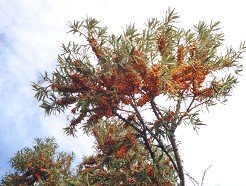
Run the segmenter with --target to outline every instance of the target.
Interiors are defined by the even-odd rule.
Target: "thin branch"
[[[194,102],[196,97],[194,96],[193,96],[191,101],[189,105],[186,110],[188,112],[189,112],[193,109],[192,106]]]
[[[193,108],[192,106],[195,100],[195,96],[194,95],[189,105],[186,110],[186,112],[190,112]],[[174,129],[173,130],[175,131],[178,125],[179,126],[180,125],[182,121],[185,116],[183,115],[182,115],[177,122],[177,123]],[[177,108],[176,111],[177,113]],[[179,104],[178,102],[177,104]]]
[[[148,150],[154,163],[155,165],[156,163],[157,168],[159,167],[158,162],[156,160],[154,152],[153,152],[151,147],[148,141],[146,130],[148,128],[145,123],[138,109],[137,108],[136,103],[135,105],[135,100],[134,96],[132,96],[133,102],[132,104],[131,102],[131,105],[133,108],[137,116],[137,117],[141,124],[142,125],[143,131],[142,130],[143,134],[142,137],[144,141],[144,143]]]
[[[210,99],[209,99],[205,101],[195,105],[194,106],[189,108],[189,110],[187,108],[187,113],[189,111],[189,112],[197,107],[206,103],[210,101]]]
[[[201,183],[201,186],[205,185],[204,184],[205,177],[207,172],[212,166],[211,164],[204,172],[203,175]]]
[[[143,131],[142,131],[131,123],[125,118],[115,111],[112,112],[116,115],[116,116],[127,124],[131,126],[133,128],[142,136],[143,135]]]
[[[152,109],[155,115],[158,120],[162,120],[163,116],[157,107],[153,99],[150,101]],[[165,130],[166,130],[166,132],[167,134],[169,130],[167,126],[165,125],[163,125]]]
[[[146,146],[150,154],[154,164],[158,167],[156,168],[159,168],[159,165],[157,161],[156,160],[154,152],[153,152],[151,147],[149,143],[147,138],[146,131],[145,132],[145,136],[143,136],[145,146]]]
[[[182,100],[178,99],[175,112],[175,121],[178,115],[179,112],[180,114],[181,101]],[[177,127],[181,122],[183,118],[182,116],[181,116],[176,124],[173,124],[171,127],[172,132],[174,133]]]
[[[194,186],[199,186],[199,184],[197,180],[194,179],[196,178],[194,178],[186,172],[185,174],[190,180]]]
[[[154,146],[156,146],[160,148],[162,148],[160,149],[164,152],[171,162],[175,170],[178,172],[178,169],[176,164],[172,157],[165,148],[161,140],[160,142],[160,139],[158,139],[156,134],[153,134],[153,133],[149,128],[148,131],[149,132],[152,137],[153,135],[153,137],[158,143],[159,144]]]
[[[167,155],[171,162],[175,170],[178,172],[178,168],[175,162],[171,156],[166,150],[163,144],[157,137],[157,135],[155,135],[151,132],[153,131],[150,132],[151,134],[155,139],[158,143],[160,148],[161,148],[163,152]],[[150,101],[152,109],[157,118],[157,119],[161,119],[161,118],[158,114],[157,108],[155,103],[154,100],[152,100]],[[164,127],[166,131],[167,133],[168,131],[168,129],[166,125],[164,125]]]
[[[132,108],[133,108],[136,113],[137,117],[142,125],[144,125],[144,121],[142,117],[141,116],[140,112],[138,110],[136,105],[134,96],[132,96],[133,102],[134,103],[131,103]]]

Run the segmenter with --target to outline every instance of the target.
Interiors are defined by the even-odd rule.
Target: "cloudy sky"
[[[33,139],[39,137],[54,136],[62,149],[68,152],[73,151],[77,154],[78,160],[83,155],[92,153],[92,139],[82,134],[78,134],[78,138],[67,137],[61,130],[66,124],[66,118],[62,116],[45,117],[44,112],[39,108],[31,87],[31,82],[37,80],[39,72],[50,71],[54,68],[61,44],[69,41],[70,37],[66,32],[68,31],[67,25],[68,21],[79,20],[87,15],[92,16],[100,20],[102,25],[107,25],[110,31],[118,33],[130,22],[136,22],[139,29],[147,18],[154,17],[162,18],[168,7],[175,8],[181,17],[179,25],[183,27],[188,28],[202,20],[209,22],[210,20],[221,21],[221,26],[225,34],[225,44],[237,48],[241,40],[246,40],[245,5],[244,0],[224,1],[209,0],[205,1],[189,0],[157,0],[153,1],[143,0],[117,0],[44,0],[40,1],[32,0],[0,0],[0,120],[0,177],[11,168],[7,162],[13,156],[16,151],[26,146],[32,145]],[[246,75],[244,71],[238,85],[226,105],[219,105],[211,109],[209,113],[205,113],[201,116],[207,126],[200,129],[198,134],[193,131],[191,127],[184,126],[179,129],[177,134],[181,142],[181,152],[187,172],[195,178],[200,181],[204,170],[212,165],[207,174],[204,184],[210,186],[216,185],[229,186],[235,185],[240,186],[246,185],[245,175],[246,159],[246,137],[244,133],[246,128],[244,116],[245,112],[244,105],[246,101]]]

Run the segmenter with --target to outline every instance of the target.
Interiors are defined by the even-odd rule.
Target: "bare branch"
[[[203,175],[202,180],[200,186],[203,186],[204,184],[205,177],[207,172],[212,166],[211,164],[204,172]]]

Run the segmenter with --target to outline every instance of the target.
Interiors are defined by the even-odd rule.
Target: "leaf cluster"
[[[58,146],[55,142],[54,138],[44,138],[46,139],[37,138],[32,148],[25,148],[17,152],[14,156],[10,161],[11,167],[16,171],[13,173],[9,173],[4,176],[2,180],[1,185],[9,186],[16,185],[21,185],[26,186],[38,184],[41,185],[77,185],[74,175],[72,174],[71,165],[75,154],[68,154],[64,152],[57,152]]]

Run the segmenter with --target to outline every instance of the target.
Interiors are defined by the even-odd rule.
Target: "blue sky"
[[[93,140],[80,132],[77,138],[67,137],[61,130],[66,124],[66,117],[62,116],[45,117],[44,112],[39,108],[31,87],[31,81],[38,80],[38,73],[46,70],[51,72],[55,65],[60,46],[71,39],[70,35],[66,34],[68,21],[79,20],[88,15],[96,18],[109,27],[109,31],[119,33],[125,25],[131,22],[136,22],[139,28],[148,17],[162,17],[169,6],[175,9],[181,16],[179,25],[188,28],[202,20],[209,22],[211,20],[222,21],[221,25],[226,37],[225,44],[230,45],[236,48],[242,40],[246,40],[246,32],[244,4],[244,0],[225,1],[227,2],[209,0],[200,2],[193,0],[182,1],[178,0],[157,0],[153,1],[141,0],[120,0],[116,1],[110,0],[44,0],[40,1],[28,0],[0,0],[0,97],[0,177],[11,168],[7,162],[13,156],[16,151],[32,144],[35,137],[54,136],[62,150],[76,152],[78,160],[84,155],[92,153]],[[209,165],[213,165],[207,174],[205,185],[234,185],[241,186],[245,185],[246,147],[244,108],[246,91],[245,87],[246,75],[244,71],[240,78],[240,82],[226,105],[219,105],[211,109],[209,113],[205,112],[202,117],[207,126],[200,129],[199,135],[186,126],[180,128],[177,135],[181,141],[181,152],[186,169],[196,179],[201,180],[202,173]]]

